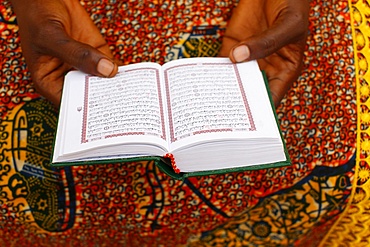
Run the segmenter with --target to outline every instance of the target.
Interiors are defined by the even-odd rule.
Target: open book
[[[155,63],[140,63],[120,67],[117,75],[113,78],[102,78],[88,75],[78,71],[68,73],[65,80],[58,124],[52,160],[54,166],[104,163],[140,159],[155,159],[163,171],[175,177],[190,176],[289,165],[290,161],[263,75],[260,70],[256,61],[234,64],[227,58],[190,58],[172,61],[161,66]],[[171,165],[166,164],[165,160],[171,160]]]

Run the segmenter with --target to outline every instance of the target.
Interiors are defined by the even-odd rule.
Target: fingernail
[[[243,45],[236,47],[233,51],[233,56],[236,62],[242,62],[249,58],[250,54],[250,52],[248,46],[244,45]]]
[[[102,75],[106,77],[109,77],[112,73],[114,71],[115,67],[114,62],[113,64],[110,60],[103,58],[99,60],[97,67],[97,71]]]

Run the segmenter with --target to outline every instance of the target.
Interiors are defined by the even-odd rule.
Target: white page
[[[158,104],[163,100],[162,90],[159,85],[160,73],[160,65],[152,63],[140,63],[142,64],[130,65],[121,67],[117,76],[113,78],[86,77],[87,75],[81,72],[75,71],[68,74],[66,78],[66,88],[70,87],[68,93],[63,94],[63,105],[61,109],[65,116],[61,116],[61,122],[65,126],[58,126],[57,146],[61,151],[58,153],[68,154],[80,152],[87,149],[92,149],[101,146],[108,146],[118,144],[123,141],[137,144],[150,142],[156,143],[164,149],[167,144],[165,139],[166,135],[164,122],[167,115],[166,110]],[[138,73],[146,73],[144,80],[134,82],[138,77]],[[107,96],[101,95],[101,90],[106,90]],[[117,109],[123,110],[119,113]],[[144,69],[149,69],[147,73]],[[85,80],[90,80],[87,84]],[[139,119],[143,119],[140,123]],[[96,124],[100,121],[100,125]]]
[[[280,139],[279,132],[274,117],[268,97],[262,74],[260,72],[256,61],[248,62],[235,65],[227,58],[196,58],[194,59],[186,59],[173,61],[164,65],[165,78],[168,88],[176,88],[176,91],[166,93],[169,95],[168,108],[172,115],[170,117],[170,126],[173,130],[172,134],[170,133],[171,140],[170,149],[173,150],[183,146],[190,146],[195,142],[206,142],[212,140],[252,138],[275,138]],[[241,78],[244,83],[238,83],[230,86],[224,85],[232,76]],[[179,80],[171,83],[169,79],[171,76],[170,71],[175,71],[181,75]],[[212,79],[206,79],[205,85],[201,85],[201,77],[205,75],[210,77],[213,73],[216,77]],[[206,125],[202,122],[194,122],[194,119],[200,119],[204,120],[205,116],[212,116]],[[234,90],[244,90],[246,98],[234,96],[239,94]],[[207,96],[211,101],[215,99],[214,107],[205,100]],[[213,62],[214,65],[208,68],[201,65]],[[181,131],[179,126],[186,126],[187,130]],[[184,94],[180,96],[177,92],[182,90]],[[226,106],[221,104],[221,101],[226,102]],[[233,66],[238,66],[236,71]],[[185,86],[188,82],[191,86]],[[229,105],[231,110],[227,110]]]

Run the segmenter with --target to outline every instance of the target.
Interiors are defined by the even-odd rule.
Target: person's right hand
[[[80,4],[78,0],[11,0],[16,14],[20,31],[21,47],[36,90],[57,106],[60,104],[61,93],[65,74],[72,69],[78,69],[86,73],[106,77],[113,77],[117,72],[118,68],[106,42],[93,22],[85,10]]]

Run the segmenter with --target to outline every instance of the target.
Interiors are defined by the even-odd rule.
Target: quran
[[[51,162],[53,166],[94,164],[153,159],[164,172],[176,178],[282,166],[290,164],[290,160],[271,99],[266,81],[256,61],[234,64],[227,58],[187,58],[168,62],[163,65],[149,62],[121,66],[116,76],[112,78],[103,78],[86,74],[79,71],[72,71],[66,74],[61,103],[53,153]]]

